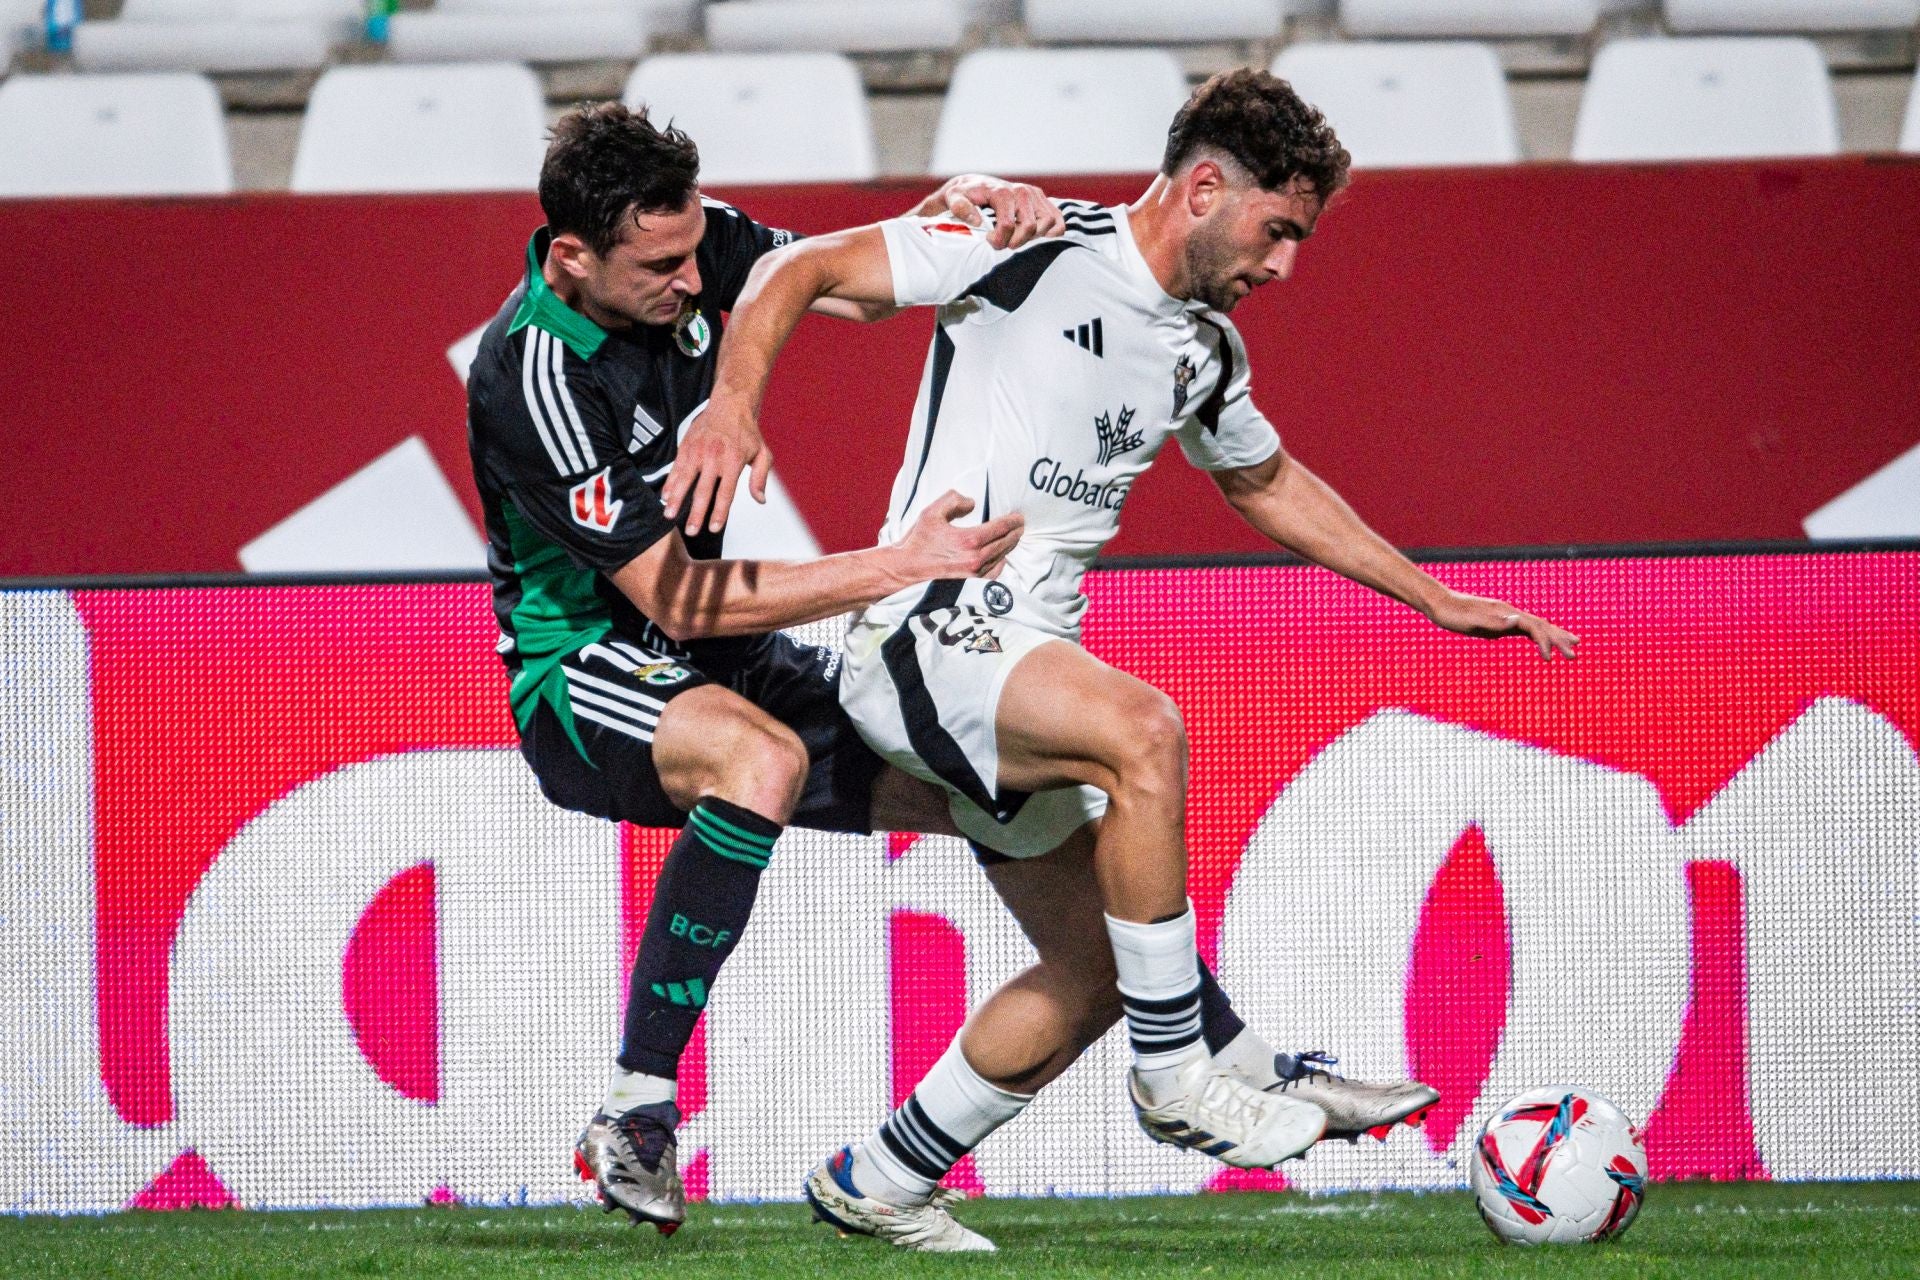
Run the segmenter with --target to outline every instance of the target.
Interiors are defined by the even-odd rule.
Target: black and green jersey
[[[468,382],[470,455],[485,517],[501,652],[511,673],[514,717],[523,730],[537,705],[546,700],[570,724],[559,658],[611,633],[704,670],[730,666],[752,643],[751,637],[676,645],[622,595],[607,578],[671,531],[658,493],[676,457],[679,433],[708,400],[714,377],[723,313],[731,308],[756,260],[794,236],[760,225],[726,204],[706,200],[706,232],[695,256],[703,288],[675,325],[605,330],[555,296],[541,276],[550,234],[543,227],[530,241],[526,277],[485,331]],[[720,555],[722,536],[703,532],[687,539],[690,554],[703,559]]]

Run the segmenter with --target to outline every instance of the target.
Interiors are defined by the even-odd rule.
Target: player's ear
[[[549,259],[563,271],[576,278],[584,278],[590,274],[593,254],[581,237],[574,233],[569,232],[554,236],[549,245]]]
[[[1225,191],[1225,175],[1219,163],[1209,159],[1201,159],[1192,166],[1185,180],[1185,193],[1189,212],[1196,218],[1205,217],[1216,207]]]

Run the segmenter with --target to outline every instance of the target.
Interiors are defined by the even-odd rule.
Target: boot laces
[[[1338,1063],[1338,1057],[1323,1050],[1311,1050],[1292,1056],[1292,1063],[1282,1071],[1279,1066],[1289,1055],[1276,1055],[1276,1073],[1280,1078],[1277,1091],[1284,1091],[1295,1084],[1313,1081],[1317,1078],[1328,1082],[1343,1081],[1345,1078],[1325,1069]]]
[[[673,1132],[658,1115],[643,1108],[637,1108],[613,1119],[613,1127],[632,1152],[637,1163],[649,1173],[658,1173],[667,1147],[673,1140]]]
[[[1264,1114],[1263,1095],[1241,1085],[1224,1072],[1213,1072],[1196,1098],[1196,1118],[1205,1120],[1205,1127],[1212,1129],[1225,1128],[1241,1131],[1254,1127]]]

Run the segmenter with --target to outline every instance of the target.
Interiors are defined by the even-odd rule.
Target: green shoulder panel
[[[527,288],[509,326],[509,335],[530,325],[547,331],[562,341],[579,359],[590,360],[607,338],[607,333],[589,318],[570,307],[555,295],[544,279],[542,261],[547,240],[546,229],[542,227],[529,242]]]

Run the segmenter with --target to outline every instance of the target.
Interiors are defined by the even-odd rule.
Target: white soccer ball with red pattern
[[[1632,1223],[1645,1196],[1647,1161],[1640,1133],[1622,1111],[1599,1094],[1569,1086],[1550,1086],[1524,1092],[1498,1108],[1482,1129],[1473,1152],[1470,1179],[1481,1218],[1501,1241],[1517,1244],[1596,1242],[1618,1236]]]

